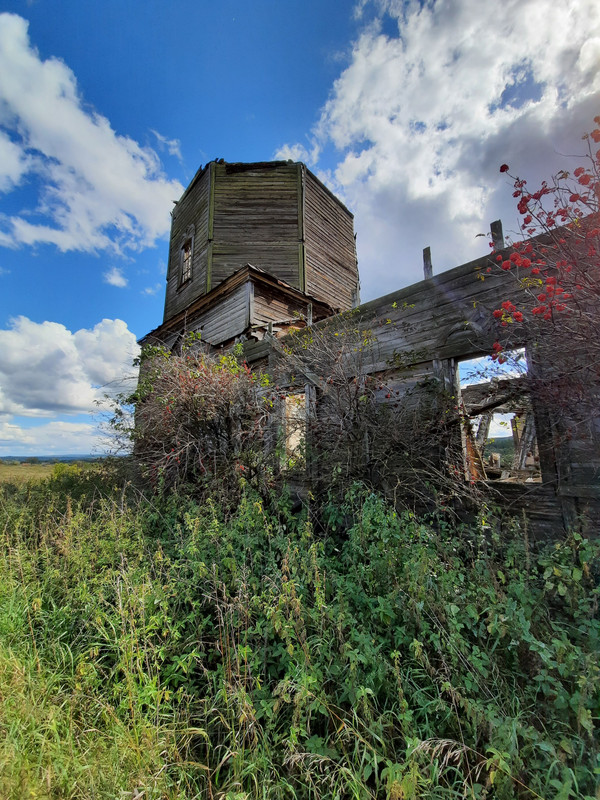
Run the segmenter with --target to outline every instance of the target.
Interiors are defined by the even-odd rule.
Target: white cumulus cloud
[[[153,286],[149,286],[144,288],[140,293],[146,296],[154,296],[165,287],[162,283],[157,283]]]
[[[0,129],[0,192],[8,192],[20,183],[23,176],[31,166],[31,163],[22,147],[11,140],[5,132]]]
[[[139,351],[134,335],[122,320],[103,320],[91,328],[71,332],[63,325],[49,321],[37,323],[23,316],[12,321],[8,329],[0,330],[0,416],[53,417],[59,414],[76,414],[97,410],[97,401],[102,401],[104,396],[133,386],[136,378],[132,363]]]
[[[160,147],[165,148],[170,155],[173,156],[182,162],[181,143],[179,139],[169,139],[152,128],[151,131],[159,143]]]
[[[361,0],[356,15],[371,14],[353,47],[349,63],[336,81],[312,133],[312,148],[288,144],[279,152],[299,156],[337,147],[338,163],[322,176],[355,212],[364,299],[376,296],[422,278],[422,248],[431,245],[435,272],[484,254],[486,241],[474,238],[500,216],[508,230],[517,228],[511,188],[497,171],[503,161],[533,185],[565,165],[564,155],[584,151],[581,135],[593,126],[592,118],[600,112],[600,5],[594,0],[506,0],[502,3],[483,3],[478,0],[438,0],[432,3]]]
[[[53,421],[37,426],[28,428],[9,422],[0,422],[0,451],[8,455],[99,454],[105,451],[107,443],[105,439],[94,424],[59,421]]]
[[[292,145],[286,144],[277,149],[273,156],[274,160],[290,160],[295,162],[300,161],[305,163],[311,166],[315,164],[318,158],[319,153],[318,146],[313,146],[310,151],[303,145],[297,143]]]
[[[127,286],[128,282],[127,278],[123,275],[122,270],[116,267],[112,267],[111,269],[104,273],[103,277],[105,282],[111,285],[119,288],[123,288]]]
[[[75,75],[64,62],[56,58],[43,60],[29,41],[27,21],[15,14],[3,13],[0,17],[0,191],[8,191],[28,177],[40,184],[39,205],[23,214],[2,219],[1,245],[51,243],[62,251],[86,251],[136,249],[153,244],[156,238],[168,233],[171,202],[181,195],[183,188],[179,182],[165,178],[155,151],[141,146],[131,138],[117,134],[105,117],[89,108],[80,95]]]

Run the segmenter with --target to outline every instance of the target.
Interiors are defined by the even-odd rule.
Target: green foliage
[[[218,505],[175,494],[149,501],[119,484],[114,476],[60,471],[50,482],[24,488],[0,486],[0,785],[0,796],[8,798],[286,798],[548,798],[595,797],[599,769],[597,730],[600,696],[598,596],[599,544],[575,534],[533,553],[518,528],[500,537],[489,520],[467,528],[392,510],[380,497],[355,486],[341,505],[330,505],[323,513],[338,531],[318,536],[306,516],[292,516],[286,495],[266,503],[241,479],[238,512],[225,518]]]
[[[493,452],[498,452],[501,457],[501,467],[509,470],[513,461],[515,448],[514,447],[514,441],[513,437],[508,435],[500,437],[488,439],[483,450],[483,454],[484,461]]]

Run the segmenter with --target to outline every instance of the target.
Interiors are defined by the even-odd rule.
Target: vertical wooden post
[[[313,305],[312,303],[308,303],[307,308],[307,326],[312,326],[313,322]]]
[[[212,161],[209,165],[209,197],[208,214],[207,259],[206,284],[206,293],[208,294],[212,287],[212,272],[213,250],[214,222],[215,183],[216,162]]]
[[[424,278],[429,279],[433,277],[433,272],[431,256],[431,247],[427,247],[423,249],[423,262]]]
[[[492,419],[493,417],[493,411],[488,412],[484,412],[481,417],[478,427],[475,439],[475,443],[478,450],[482,456],[484,451],[486,442],[488,437]]]
[[[495,250],[502,250],[505,246],[502,224],[501,220],[497,220],[491,223],[490,228],[492,238],[492,242]]]
[[[316,430],[317,410],[316,401],[317,403],[316,388],[313,384],[307,383],[305,386],[306,408],[306,439],[305,444],[306,458],[305,469],[306,475],[309,481],[314,480],[316,474],[315,470],[314,449]]]
[[[298,209],[298,251],[299,263],[298,288],[303,292],[307,291],[306,287],[307,283],[306,276],[306,259],[305,236],[304,226],[305,218],[305,165],[300,163],[297,165]]]

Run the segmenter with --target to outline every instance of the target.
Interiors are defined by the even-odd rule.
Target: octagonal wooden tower
[[[352,213],[302,164],[289,162],[231,163],[212,161],[198,172],[173,210],[164,318],[165,322],[184,311],[246,265],[250,264],[300,292],[326,304],[334,311],[349,309],[358,303],[358,273]]]

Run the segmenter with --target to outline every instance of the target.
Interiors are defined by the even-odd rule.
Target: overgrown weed
[[[211,501],[201,506],[182,494],[149,500],[108,473],[94,478],[69,472],[36,487],[0,487],[0,796],[8,798],[267,798],[533,798],[595,797],[599,771],[597,729],[600,693],[598,601],[599,544],[575,534],[534,552],[519,528],[500,536],[489,523],[465,526],[394,511],[380,497],[358,487],[323,514],[339,526],[316,535],[306,515],[292,516],[287,500],[270,509],[242,483],[239,507],[226,518]]]

